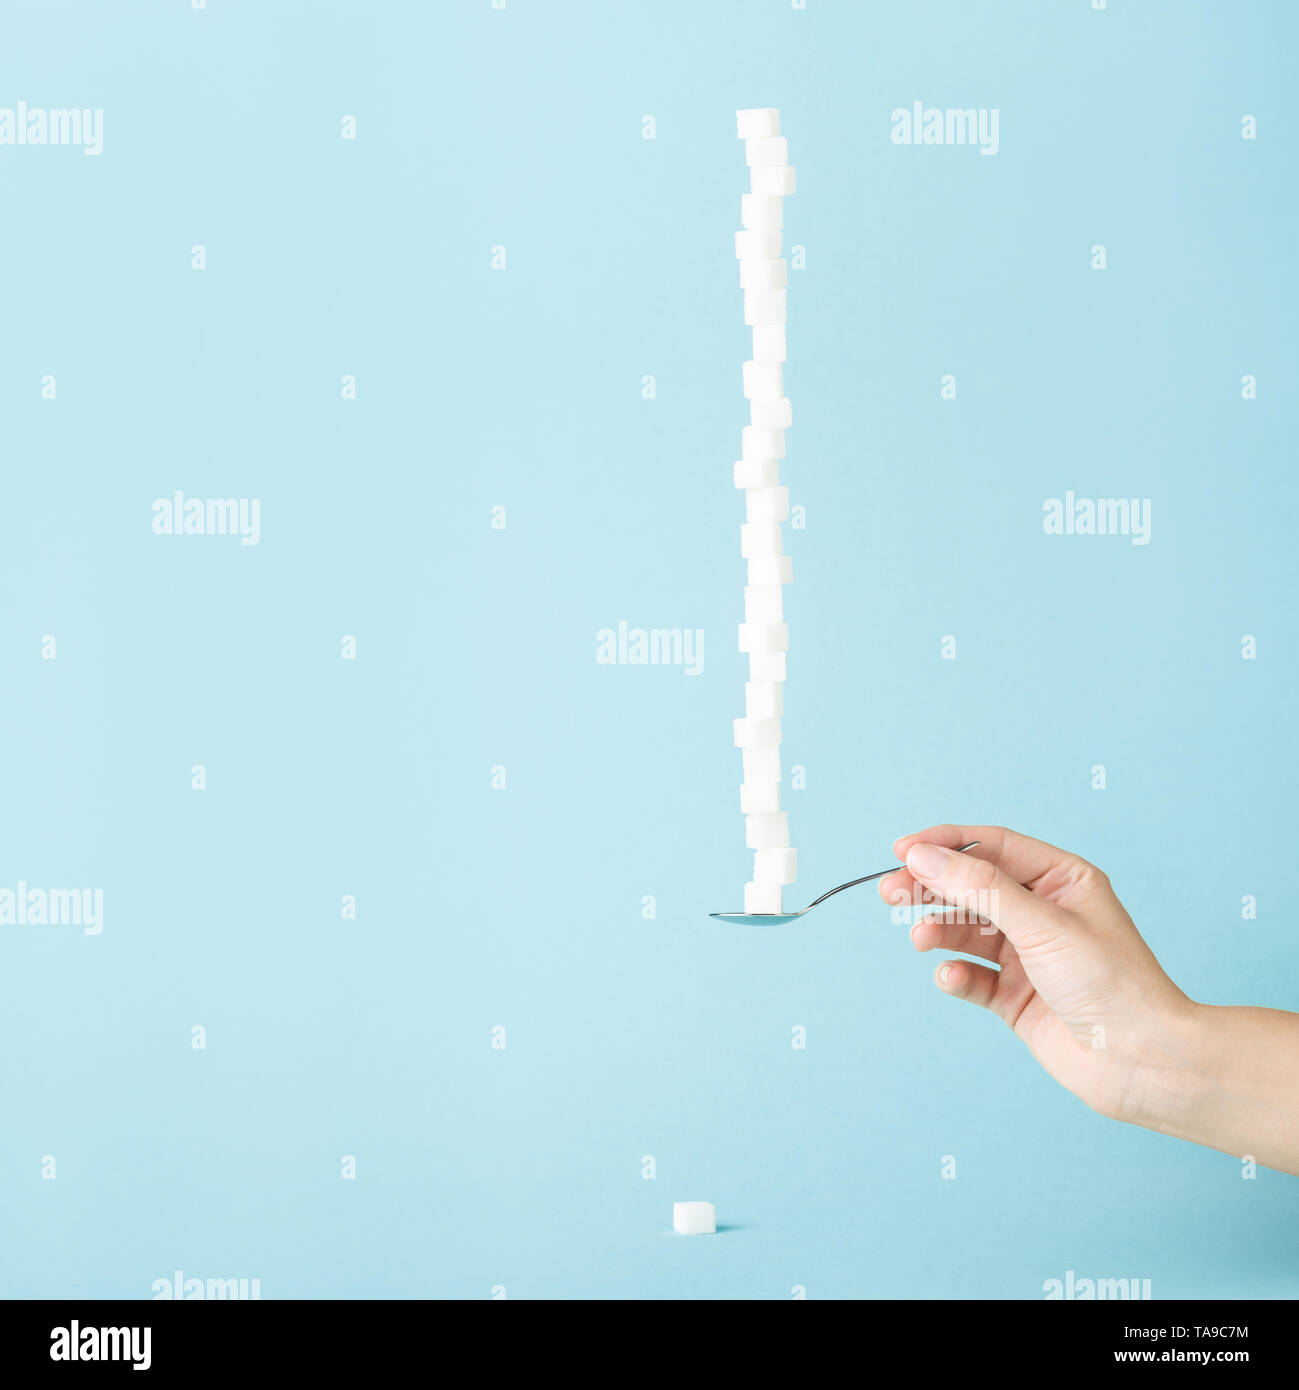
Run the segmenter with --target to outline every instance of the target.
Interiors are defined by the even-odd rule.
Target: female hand
[[[1299,1173],[1299,1015],[1264,1009],[1207,1007],[1193,1002],[1166,975],[1100,870],[1077,855],[999,827],[940,825],[897,840],[894,850],[907,866],[881,880],[879,892],[887,902],[931,902],[948,905],[912,927],[916,949],[965,952],[1000,968],[953,959],[939,965],[934,978],[943,992],[990,1009],[1018,1035],[1045,1069],[1089,1106],[1107,1116],[1187,1138]],[[975,849],[956,854],[956,847],[977,839]]]

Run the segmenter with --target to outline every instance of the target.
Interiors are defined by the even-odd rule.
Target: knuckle
[[[1086,860],[1079,860],[1076,873],[1076,885],[1084,893],[1100,890],[1105,891],[1113,891],[1109,877],[1100,869]]]
[[[984,891],[992,889],[999,882],[999,873],[996,867],[991,861],[979,859],[969,860],[969,867],[967,873],[967,882],[968,886],[978,891]]]

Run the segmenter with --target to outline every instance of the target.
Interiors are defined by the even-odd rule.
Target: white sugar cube
[[[782,246],[781,232],[748,231],[742,230],[735,233],[735,253],[738,260],[773,260],[780,257]]]
[[[797,876],[797,850],[792,848],[766,848],[756,850],[754,866],[754,881],[759,884],[785,885],[795,883]]]
[[[745,489],[775,486],[779,476],[779,461],[773,458],[758,459],[737,461],[732,468],[735,487]]]
[[[693,1202],[674,1202],[673,1207],[673,1228],[676,1233],[686,1235],[716,1233],[715,1208],[710,1202]]]
[[[737,110],[737,134],[740,139],[771,137],[779,135],[780,131],[779,110],[774,108],[751,109]]]
[[[743,394],[747,399],[771,399],[780,398],[783,394],[783,369],[778,362],[745,361],[742,370]]]
[[[779,914],[783,911],[781,886],[777,884],[750,882],[745,883],[744,898],[744,910],[746,914],[757,914],[768,915]]]
[[[758,362],[783,362],[787,360],[786,330],[784,325],[753,325],[753,359]]]
[[[742,749],[743,776],[745,784],[762,784],[777,783],[781,782],[780,754],[778,746],[772,748]]]
[[[752,426],[745,426],[742,430],[742,458],[746,460],[763,459],[783,459],[785,455],[784,432],[778,429],[763,429]]]
[[[788,398],[782,397],[774,400],[766,399],[753,399],[750,403],[752,425],[759,428],[786,429],[792,425],[792,404]]]
[[[788,813],[784,811],[749,815],[745,817],[747,847],[757,850],[785,848],[789,847]]]
[[[746,166],[753,167],[784,166],[788,164],[788,147],[787,138],[780,136],[767,136],[765,137],[750,137],[745,140],[745,150]]]
[[[783,547],[781,528],[778,523],[743,523],[741,527],[741,554],[743,558],[768,557],[778,556],[782,553]]]
[[[787,487],[760,487],[746,490],[746,521],[756,523],[785,521],[789,514],[789,492]]]
[[[740,809],[744,815],[776,812],[780,810],[779,783],[775,782],[753,783],[746,782],[741,785],[740,794]]]
[[[751,173],[751,190],[753,194],[767,196],[790,196],[796,192],[796,171],[795,166],[784,164],[762,167],[753,167]]]
[[[788,649],[788,623],[781,622],[770,624],[744,623],[739,624],[739,651],[746,653],[785,653]]]
[[[744,320],[747,325],[784,325],[787,320],[786,290],[781,289],[744,290]]]
[[[777,623],[783,621],[783,604],[782,600],[783,588],[779,586],[745,586],[745,620],[750,623]]]
[[[781,230],[783,225],[783,201],[780,197],[749,194],[741,194],[741,220],[743,228],[750,231],[777,232]]]
[[[788,267],[785,259],[742,259],[739,263],[741,288],[758,290],[785,288],[788,282]]]
[[[778,718],[756,719],[744,718],[733,719],[734,741],[735,746],[741,749],[778,747],[782,737],[781,722]]]
[[[749,557],[747,570],[748,584],[755,587],[763,587],[790,583],[793,579],[792,557],[781,554],[777,556],[759,556]]]
[[[749,657],[750,680],[757,682],[784,682],[786,678],[786,654],[782,652],[750,652]],[[746,780],[758,780],[749,778],[746,770]]]
[[[777,682],[765,681],[750,681],[745,683],[746,717],[762,719],[782,717],[783,712],[783,685]]]

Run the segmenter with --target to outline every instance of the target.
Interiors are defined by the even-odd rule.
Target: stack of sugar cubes
[[[755,851],[753,879],[745,885],[744,912],[751,914],[780,914],[783,886],[795,882],[797,851],[790,847],[787,813],[780,808],[780,746],[788,631],[783,614],[782,587],[792,579],[792,559],[784,555],[781,524],[789,515],[789,490],[779,484],[779,461],[785,457],[785,429],[792,424],[791,405],[784,392],[787,262],[780,257],[784,197],[795,192],[795,177],[775,108],[737,111],[738,137],[744,140],[752,190],[741,198],[741,230],[735,235],[746,323],[753,329],[753,355],[743,366],[743,391],[750,404],[751,420],[742,432],[742,458],[734,466],[734,485],[744,490],[747,517],[741,528],[741,555],[747,562],[744,621],[739,628],[739,650],[749,656],[749,679],[745,687],[745,717],[734,720],[734,742],[742,751],[741,810],[746,819],[746,845]]]

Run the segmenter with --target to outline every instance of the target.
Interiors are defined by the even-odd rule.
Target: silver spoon
[[[760,925],[780,925],[794,920],[804,915],[833,895],[860,884],[877,880],[906,866],[899,864],[885,870],[839,885],[815,900],[806,908],[798,912],[784,914],[710,913],[711,917],[730,923]],[[959,847],[956,852],[965,852],[979,844],[977,840]]]

